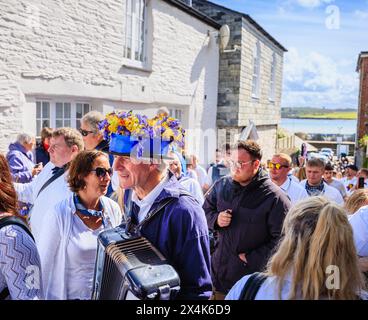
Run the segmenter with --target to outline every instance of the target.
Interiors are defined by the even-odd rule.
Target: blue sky
[[[368,51],[368,0],[229,0],[212,0],[210,1],[235,10],[249,14],[256,21],[288,50],[284,57],[283,90],[282,107],[290,107],[305,106],[335,108],[357,108],[359,92],[359,76],[355,70],[358,56],[361,51]]]

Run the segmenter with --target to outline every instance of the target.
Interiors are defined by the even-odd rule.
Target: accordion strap
[[[148,213],[144,219],[139,223],[136,225],[132,224],[130,216],[128,219],[127,227],[127,231],[131,234],[139,234],[142,227],[144,225],[149,221],[156,215],[165,207],[176,199],[177,198],[171,197],[164,200],[156,209]]]

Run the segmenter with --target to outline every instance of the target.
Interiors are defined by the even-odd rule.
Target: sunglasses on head
[[[289,166],[287,165],[282,165],[279,163],[269,163],[268,167],[270,168],[268,169],[272,169],[276,168],[274,169],[279,170],[281,168],[289,168]]]
[[[81,135],[85,137],[86,136],[91,133],[93,133],[93,131],[83,130],[84,129],[79,129],[79,131],[81,134]]]
[[[106,173],[108,173],[110,177],[111,177],[113,173],[113,169],[111,168],[106,169],[101,167],[97,167],[96,169],[90,171],[97,173],[96,174],[96,176],[100,178],[105,177],[106,175]]]

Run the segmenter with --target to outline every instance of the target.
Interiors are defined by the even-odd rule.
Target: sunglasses
[[[86,136],[91,133],[93,133],[93,131],[83,130],[84,129],[79,129],[79,131],[81,134],[81,135],[85,137]]]
[[[113,169],[111,168],[106,169],[101,167],[97,167],[96,169],[92,170],[91,171],[91,172],[95,172],[97,177],[100,178],[104,178],[106,175],[108,173],[110,177],[111,177],[113,173]]]
[[[230,163],[231,167],[238,169],[242,168],[243,165],[246,164],[254,162],[254,160],[246,161],[247,162],[243,161],[236,161],[230,160]]]
[[[270,169],[274,169],[274,167],[277,171],[278,170],[282,168],[289,168],[289,166],[287,165],[282,165],[279,163],[269,163],[268,168]]]

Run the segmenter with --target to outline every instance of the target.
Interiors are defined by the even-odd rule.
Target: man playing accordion
[[[109,114],[99,127],[104,130],[105,138],[110,138],[110,153],[115,155],[114,169],[117,171],[121,188],[125,190],[124,203],[128,220],[127,229],[137,231],[154,245],[163,255],[180,276],[180,290],[176,297],[178,299],[209,299],[212,288],[210,272],[210,257],[208,228],[204,212],[200,204],[180,185],[175,177],[168,169],[167,155],[174,144],[178,147],[183,147],[184,131],[177,120],[164,115],[151,119],[129,113]]]

